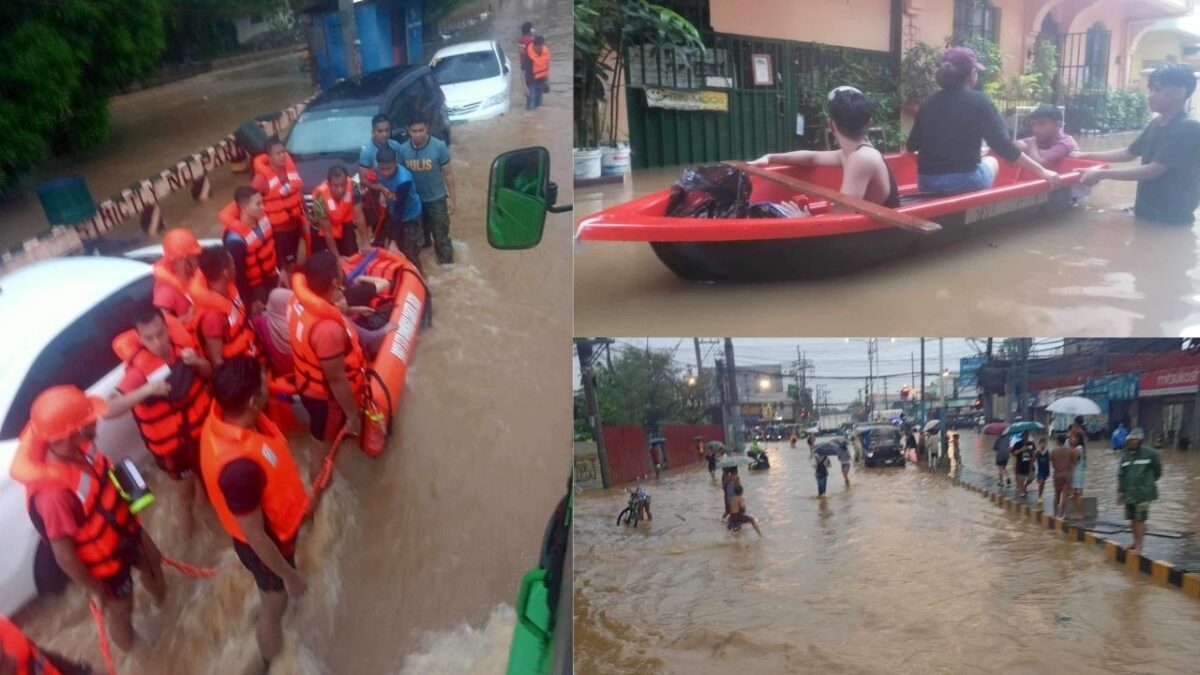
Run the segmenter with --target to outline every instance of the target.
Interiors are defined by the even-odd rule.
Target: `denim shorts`
[[[995,178],[989,168],[981,162],[973,172],[935,175],[918,175],[918,181],[919,191],[923,193],[950,194],[957,194],[987,189],[993,186]]]

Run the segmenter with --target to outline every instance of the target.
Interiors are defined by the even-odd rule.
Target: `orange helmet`
[[[75,385],[62,385],[46,389],[33,402],[30,415],[30,424],[34,433],[43,440],[51,442],[66,439],[76,432],[94,423],[108,408],[105,402],[102,398],[88,396]]]
[[[188,257],[201,255],[202,249],[195,235],[189,230],[182,228],[175,228],[168,231],[163,237],[163,249],[165,257],[169,260],[174,261]]]

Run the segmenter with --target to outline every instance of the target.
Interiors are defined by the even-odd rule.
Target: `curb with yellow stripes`
[[[1154,583],[1177,588],[1190,597],[1200,598],[1200,574],[1182,571],[1167,562],[1142,556],[1138,552],[1128,550],[1124,545],[1073,525],[1062,519],[1032,507],[1028,503],[1012,499],[1007,496],[965,481],[955,475],[950,480],[956,485],[981,494],[1006,511],[1027,519],[1050,530],[1060,532],[1072,541],[1103,547],[1108,560],[1124,565],[1127,569],[1149,575]]]

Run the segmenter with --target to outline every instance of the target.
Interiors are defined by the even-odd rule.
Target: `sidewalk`
[[[1035,491],[1025,498],[1017,498],[1013,486],[999,486],[998,478],[960,465],[951,467],[949,473],[942,473],[945,469],[919,464],[922,469],[944,475],[957,485],[980,494],[1008,512],[1031,521],[1031,526],[1039,526],[1062,533],[1072,540],[1104,547],[1108,559],[1150,576],[1156,583],[1177,587],[1190,596],[1200,598],[1200,549],[1191,533],[1149,528],[1142,553],[1127,551],[1133,539],[1123,514],[1100,506],[1097,520],[1060,519],[1052,515],[1052,489],[1039,501]],[[1154,519],[1151,508],[1151,526]]]

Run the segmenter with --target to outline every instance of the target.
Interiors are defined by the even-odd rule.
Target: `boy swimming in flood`
[[[733,492],[734,496],[731,502],[730,507],[731,511],[727,523],[727,528],[731,531],[739,531],[742,525],[749,523],[760,537],[762,533],[753,517],[748,516],[743,495],[743,487],[738,483],[734,488]]]

